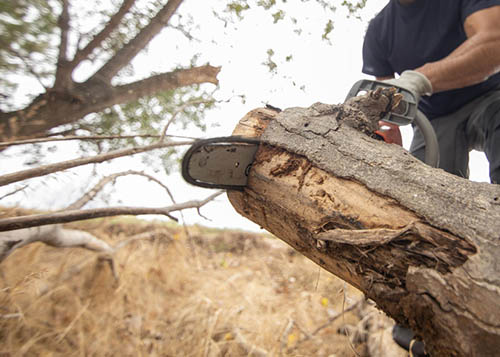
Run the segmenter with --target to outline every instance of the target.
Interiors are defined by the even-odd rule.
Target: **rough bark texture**
[[[245,192],[228,192],[230,201],[239,213],[260,225],[324,268],[360,289],[384,311],[398,322],[409,326],[424,339],[432,356],[494,356],[500,348],[500,186],[468,181],[429,167],[415,159],[401,147],[376,140],[369,136],[381,114],[395,102],[390,93],[362,96],[342,105],[315,104],[309,108],[291,108],[279,113],[265,109],[254,110],[241,120],[234,134],[261,138],[263,142],[256,156]]]

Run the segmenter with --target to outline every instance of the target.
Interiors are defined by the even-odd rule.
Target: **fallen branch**
[[[114,249],[110,245],[87,232],[70,229],[66,229],[59,225],[52,225],[50,226],[22,229],[14,231],[6,232],[0,234],[0,262],[9,256],[15,250],[35,242],[41,242],[54,247],[79,247],[98,252],[109,254],[113,253]]]
[[[116,207],[100,208],[84,210],[67,210],[60,212],[45,214],[41,214],[18,217],[4,219],[0,220],[0,232],[47,225],[72,222],[89,219],[122,215],[142,215],[149,214],[164,215],[178,222],[177,218],[170,215],[171,212],[178,211],[185,209],[194,208],[198,210],[207,203],[223,193],[223,191],[219,191],[203,200],[194,200],[172,205],[167,207],[154,208],[146,207]]]

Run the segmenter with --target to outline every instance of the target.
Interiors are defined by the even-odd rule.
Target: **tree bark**
[[[378,307],[400,323],[409,326],[424,339],[428,351],[433,356],[494,356],[500,349],[500,186],[472,182],[429,167],[414,158],[402,148],[370,137],[381,115],[395,103],[392,93],[379,92],[355,98],[342,105],[315,104],[309,108],[291,108],[279,113],[266,109],[256,109],[241,120],[233,134],[261,138],[262,142],[250,171],[248,185],[243,192],[227,192],[231,203],[239,213],[260,225],[327,270],[358,288],[377,303]]]

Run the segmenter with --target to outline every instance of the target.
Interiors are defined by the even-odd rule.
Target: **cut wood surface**
[[[308,108],[289,108],[280,113],[267,109],[257,109],[244,116],[233,134],[261,138],[262,142],[250,172],[248,185],[243,192],[227,192],[231,203],[239,213],[260,225],[327,270],[355,286],[376,302],[379,307],[398,322],[409,326],[424,339],[431,356],[494,356],[500,349],[500,186],[472,182],[429,167],[413,157],[401,147],[374,139],[372,134],[383,112],[397,104],[397,99],[391,92],[373,93],[354,98],[342,105],[315,104]]]

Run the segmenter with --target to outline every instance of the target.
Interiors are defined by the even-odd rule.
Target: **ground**
[[[364,304],[362,294],[300,255],[271,235],[209,229],[196,226],[185,228],[164,223],[143,221],[133,218],[116,218],[89,221],[68,225],[73,228],[84,229],[113,244],[139,234],[151,235],[151,239],[136,240],[123,248],[114,256],[115,274],[111,270],[109,260],[93,252],[77,248],[55,248],[36,243],[20,249],[0,264],[0,356],[28,355],[53,356],[63,355],[108,356],[286,356],[366,356],[366,345],[354,328],[360,321],[358,307],[342,315],[342,310],[360,301],[357,306]]]

